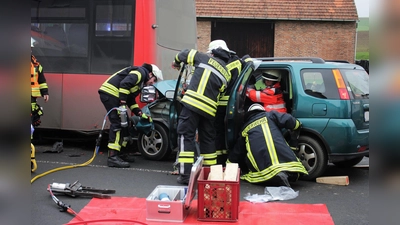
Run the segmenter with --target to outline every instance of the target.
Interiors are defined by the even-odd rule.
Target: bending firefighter
[[[230,151],[227,163],[233,162],[239,164],[243,174],[240,178],[251,183],[261,183],[265,182],[282,185],[290,186],[289,181],[296,181],[301,174],[308,174],[306,170],[287,143],[281,132],[282,128],[293,130],[299,129],[301,125],[299,121],[289,114],[275,111],[266,112],[263,106],[259,104],[252,104],[249,108],[244,117],[244,124],[240,134],[240,138],[232,151]]]
[[[179,69],[182,62],[195,67],[192,77],[185,93],[181,101],[183,107],[179,116],[177,129],[179,154],[178,152],[179,174],[177,182],[181,184],[187,184],[189,180],[192,165],[196,160],[197,155],[195,155],[196,149],[195,144],[196,128],[200,142],[200,155],[204,157],[204,161],[203,165],[208,166],[217,164],[217,157],[215,149],[215,136],[214,121],[216,114],[219,95],[224,91],[231,78],[230,74],[227,70],[225,66],[229,58],[229,52],[225,49],[218,47],[211,50],[212,54],[206,54],[193,49],[186,49],[177,54],[172,64],[172,68]]]
[[[162,72],[156,65],[144,63],[142,66],[129,66],[117,72],[108,78],[101,86],[99,90],[100,99],[108,113],[114,107],[121,107],[125,109],[129,109],[137,116],[151,121],[150,117],[141,111],[135,99],[143,87],[152,85],[156,82],[163,79]],[[127,154],[121,154],[121,150],[127,146],[128,142],[129,133],[128,129],[122,127],[119,112],[119,110],[112,110],[108,115],[110,123],[108,146],[108,151],[109,155],[107,163],[108,167],[116,167],[125,168],[130,166],[128,162],[134,162],[134,157]]]

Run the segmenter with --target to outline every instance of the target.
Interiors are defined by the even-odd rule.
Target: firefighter
[[[182,62],[195,67],[192,77],[186,91],[181,100],[183,106],[178,121],[177,133],[178,135],[178,145],[179,151],[177,159],[179,166],[179,175],[176,181],[181,184],[188,184],[192,164],[196,161],[195,149],[196,129],[200,143],[200,155],[204,157],[203,165],[208,166],[215,165],[217,161],[217,157],[215,149],[215,137],[214,120],[216,115],[219,96],[224,92],[228,84],[231,79],[231,75],[225,66],[229,59],[229,50],[224,46],[214,45],[209,54],[200,52],[193,49],[187,49],[183,50],[177,54],[172,64],[173,69],[179,69]]]
[[[44,102],[47,103],[49,99],[48,84],[46,83],[46,79],[43,72],[43,68],[32,53],[32,49],[34,46],[36,42],[32,37],[31,40],[31,124],[35,127],[39,126],[41,122],[40,118],[43,114],[42,108],[37,104],[37,98],[39,98],[43,97]]]
[[[152,120],[149,116],[142,112],[135,100],[136,96],[140,93],[142,87],[153,85],[155,82],[163,80],[162,72],[156,65],[144,63],[142,66],[130,66],[122,69],[111,76],[103,83],[99,89],[100,99],[108,113],[112,108],[121,106],[125,108],[129,108],[135,115],[145,119]],[[118,110],[112,110],[108,115],[110,123],[108,146],[108,156],[107,165],[110,167],[114,167],[125,168],[130,166],[128,162],[134,162],[134,157],[127,154],[121,154],[121,148],[126,147],[129,134],[128,129],[122,129],[120,116]]]
[[[283,96],[283,94],[280,83],[281,77],[279,70],[267,70],[262,73],[262,78],[266,87],[258,91],[255,87],[248,87],[246,94],[253,102],[262,103],[266,111],[275,110],[282,113],[287,112],[286,105]]]
[[[263,106],[257,103],[250,106],[244,117],[244,124],[237,143],[232,151],[230,151],[227,163],[239,163],[242,173],[241,179],[245,180],[251,183],[262,183],[264,182],[283,185],[290,186],[289,181],[296,181],[301,174],[308,174],[306,170],[286,141],[281,131],[282,128],[293,130],[297,130],[301,127],[301,123],[288,113],[280,113],[276,111],[266,112]]]
[[[227,151],[225,141],[225,125],[224,121],[226,112],[226,108],[229,98],[232,89],[235,82],[242,70],[247,61],[251,61],[250,55],[246,55],[241,58],[233,51],[229,50],[230,56],[226,66],[231,75],[231,80],[225,90],[225,92],[221,93],[218,103],[218,106],[214,124],[216,132],[215,145],[217,156],[217,164],[225,164],[227,157]],[[215,40],[209,43],[208,53],[211,53],[213,48],[216,46],[221,46],[226,49],[228,49],[226,42],[223,40]]]

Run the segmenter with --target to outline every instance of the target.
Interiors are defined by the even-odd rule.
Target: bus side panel
[[[158,27],[156,28],[157,34],[157,60],[158,66],[162,69],[163,73],[164,79],[176,79],[177,71],[171,68],[171,63],[178,52],[184,49],[197,49],[197,38],[196,19],[195,0],[156,0],[157,8],[156,6],[157,23]]]
[[[63,91],[62,82],[62,75],[60,74],[46,73],[44,67],[44,74],[46,78],[46,81],[49,87],[49,100],[46,104],[43,100],[43,98],[38,98],[37,102],[43,109],[43,115],[41,118],[42,123],[38,128],[42,128],[60,129],[62,124],[62,89]]]
[[[74,130],[89,131],[100,130],[105,116],[107,112],[100,100],[98,90],[103,82],[110,76],[106,75],[86,75],[68,74],[63,76],[64,81],[63,92],[62,127],[60,128],[67,130]],[[82,105],[82,108],[78,107]]]
[[[134,19],[135,23],[134,32],[133,65],[141,66],[144,62],[153,64],[156,63],[156,57],[155,53],[156,45],[156,29],[151,26],[156,24],[155,7],[155,0],[136,0],[136,4],[135,17]]]

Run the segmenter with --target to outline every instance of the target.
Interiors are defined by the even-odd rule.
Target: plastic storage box
[[[146,199],[146,219],[150,221],[175,222],[183,222],[187,216],[189,212],[191,202],[196,194],[196,190],[197,180],[201,170],[203,161],[203,157],[199,157],[196,162],[192,167],[190,178],[188,186],[180,186],[158,185],[151,193]],[[162,201],[160,198],[161,193],[162,194],[162,198],[168,196],[168,200],[163,199]]]
[[[219,221],[234,222],[238,220],[239,211],[240,189],[240,184],[239,180],[240,174],[240,169],[238,169],[237,177],[235,181],[219,181],[207,180],[210,171],[210,167],[203,167],[198,178],[198,207],[197,212],[198,216],[198,220],[203,221]]]

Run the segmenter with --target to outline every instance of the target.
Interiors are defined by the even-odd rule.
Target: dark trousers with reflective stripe
[[[215,145],[217,156],[217,164],[220,164],[225,165],[225,163],[227,159],[228,154],[225,141],[225,120],[224,122],[226,111],[226,106],[218,106],[218,107],[214,124],[216,132]]]
[[[109,120],[110,124],[109,134],[108,147],[111,150],[115,150],[120,151],[123,144],[123,137],[125,137],[128,135],[128,131],[125,129],[121,129],[120,118],[117,110],[112,110],[108,115]],[[114,97],[104,93],[99,92],[100,95],[100,99],[108,113],[112,108],[116,107],[119,107],[120,102],[119,98]]]
[[[178,161],[180,164],[179,170],[180,174],[184,174],[189,175],[191,170],[192,165],[197,157],[195,140],[196,136],[196,131],[197,129],[200,145],[200,155],[204,156],[204,160],[203,165],[208,166],[216,164],[215,137],[214,123],[214,119],[210,119],[202,116],[190,110],[185,107],[183,107],[179,117],[178,125],[177,129],[178,139],[178,144],[179,150]]]

